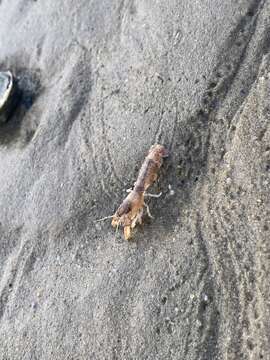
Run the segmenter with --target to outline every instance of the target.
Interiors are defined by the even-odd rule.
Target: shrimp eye
[[[161,150],[161,156],[164,158],[169,156],[169,151],[165,148],[163,147]]]

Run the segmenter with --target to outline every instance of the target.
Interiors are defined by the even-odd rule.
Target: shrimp
[[[143,211],[145,206],[148,216],[152,217],[150,213],[149,208],[145,201],[146,196],[158,197],[162,194],[157,195],[147,194],[146,191],[157,179],[159,170],[163,162],[163,158],[168,156],[168,152],[163,145],[155,144],[150,149],[141,167],[136,181],[133,188],[121,204],[112,217],[111,225],[117,228],[121,225],[124,229],[124,236],[127,241],[132,237],[132,229],[134,229],[137,224],[142,224]]]

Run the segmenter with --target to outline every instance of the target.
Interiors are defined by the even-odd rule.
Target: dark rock
[[[6,122],[13,111],[14,111],[16,103],[15,95],[16,91],[16,86],[13,75],[10,71],[4,71],[0,72],[0,124]]]

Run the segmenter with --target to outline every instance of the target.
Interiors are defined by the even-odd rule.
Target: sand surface
[[[61,359],[125,360],[225,360],[270,359],[270,292],[269,288],[270,260],[269,220],[270,210],[269,186],[270,182],[270,1],[222,0],[162,0],[61,0],[0,0],[0,70],[10,69],[18,76],[18,85],[23,91],[20,105],[9,122],[0,128],[0,360]],[[149,204],[154,218],[137,229],[132,242],[125,242],[120,233],[116,236],[109,222],[97,223],[93,220],[112,214],[134,182],[139,167],[151,144],[161,142],[171,151],[152,192],[163,192],[161,199],[150,199]]]

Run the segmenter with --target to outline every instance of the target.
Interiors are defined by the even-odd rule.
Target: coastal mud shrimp
[[[145,202],[145,197],[159,197],[161,193],[157,195],[151,194],[147,194],[146,191],[157,179],[159,170],[163,162],[163,158],[168,157],[168,152],[163,145],[155,144],[150,149],[141,167],[136,181],[134,184],[133,189],[129,190],[129,193],[118,208],[114,215],[101,219],[100,221],[108,218],[112,218],[111,225],[116,228],[122,226],[124,230],[124,236],[127,241],[132,237],[132,229],[134,229],[137,224],[142,224],[142,220],[144,208],[146,208],[148,216],[152,218],[148,206]]]

